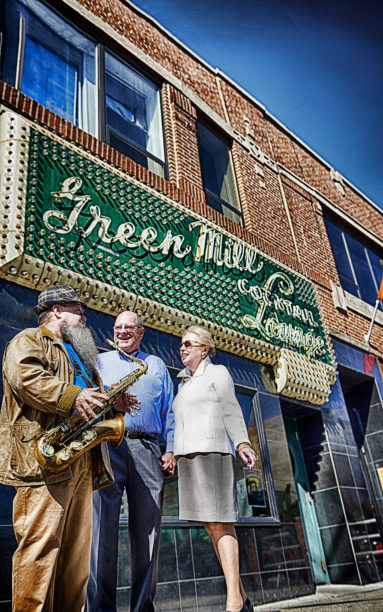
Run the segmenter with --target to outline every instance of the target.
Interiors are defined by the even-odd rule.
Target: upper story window
[[[165,168],[165,157],[159,88],[147,78],[113,55],[101,45],[84,34],[38,0],[6,0],[4,36],[4,56],[2,64],[2,78],[50,110],[87,132],[101,139],[155,173],[164,176]]]
[[[201,170],[206,199],[207,204],[220,212],[229,218],[238,223],[242,224],[242,215],[230,148],[222,139],[209,129],[202,123],[198,121],[198,140]]]
[[[382,278],[382,266],[380,259],[382,255],[365,242],[353,231],[333,218],[329,217],[325,217],[325,223],[342,288],[370,304],[374,304],[376,300],[378,291]]]
[[[165,158],[162,131],[162,123],[159,90],[154,84],[110,53],[105,51],[105,117],[106,141],[114,147],[150,170],[163,176],[163,169]]]
[[[3,63],[3,78],[48,109],[93,135],[96,131],[96,99],[95,70],[96,44],[45,6],[35,0],[7,1],[5,32],[5,55]]]

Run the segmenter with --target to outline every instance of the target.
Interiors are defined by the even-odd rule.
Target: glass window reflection
[[[279,398],[271,395],[260,393],[259,396],[263,424],[271,470],[275,495],[279,516],[282,521],[290,521],[299,516],[298,502],[293,473],[291,465],[290,455],[285,432],[285,428]]]
[[[242,223],[242,217],[239,199],[235,179],[233,164],[230,149],[226,143],[202,123],[198,121],[198,141],[202,176],[206,199],[207,204],[220,212],[227,217],[238,223]]]
[[[105,105],[107,141],[119,150],[149,169],[163,176],[163,168],[165,160],[159,91],[157,86],[110,53],[105,52]]]
[[[5,16],[7,26],[15,35],[9,37],[5,50],[4,76],[24,93],[63,118],[94,135],[96,131],[96,107],[95,64],[96,44],[78,30],[37,0],[20,0],[8,4]]]
[[[375,303],[378,291],[382,278],[382,267],[381,260],[382,254],[367,245],[366,241],[337,220],[329,217],[325,217],[325,224],[342,288],[371,305]]]

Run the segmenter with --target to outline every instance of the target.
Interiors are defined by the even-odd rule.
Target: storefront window
[[[270,472],[266,471],[266,477],[272,474],[273,486],[277,508],[277,513],[280,519],[284,522],[292,521],[299,516],[298,500],[295,485],[293,472],[291,466],[289,450],[286,438],[284,422],[279,397],[264,393],[260,393],[258,397],[262,415],[263,427],[268,453],[268,459],[270,463]]]
[[[259,458],[255,468],[251,470],[246,467],[238,455],[236,458],[237,480],[237,495],[241,520],[256,517],[270,517],[270,508],[268,492],[266,486],[263,459],[264,450],[260,447],[256,417],[256,409],[254,394],[237,393],[237,397],[241,405],[248,431],[249,438],[252,446]]]

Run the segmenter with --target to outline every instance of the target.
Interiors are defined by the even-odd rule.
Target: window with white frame
[[[15,0],[6,3],[5,22],[5,46],[3,66],[3,79],[20,89],[24,93],[63,118],[94,135],[96,130],[96,84],[95,70],[96,44],[46,6],[36,0]]]
[[[159,90],[151,81],[143,76],[106,50],[105,55],[105,115],[106,141],[114,147],[139,163],[156,173],[162,175],[165,160],[162,130],[162,123]]]
[[[198,131],[198,140],[201,170],[206,200],[207,204],[229,218],[238,223],[242,224],[242,215],[238,192],[235,177],[232,157],[229,145],[220,137],[200,121],[197,125]]]
[[[60,16],[39,0],[6,0],[2,30],[4,41],[4,51],[2,61],[2,78],[50,110],[87,132],[105,141],[118,150],[161,176],[165,176],[165,156],[159,87],[153,82]]]
[[[330,216],[325,216],[325,223],[337,269],[341,285],[344,290],[370,304],[374,304],[376,300],[378,291],[382,278],[382,260],[383,252],[380,252],[370,244],[360,235],[334,217]]]

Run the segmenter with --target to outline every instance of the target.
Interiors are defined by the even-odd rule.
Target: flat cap
[[[42,291],[39,295],[37,304],[34,309],[37,314],[39,314],[48,309],[55,304],[72,303],[78,303],[85,307],[86,307],[86,303],[81,301],[72,287],[58,284],[55,284]]]

